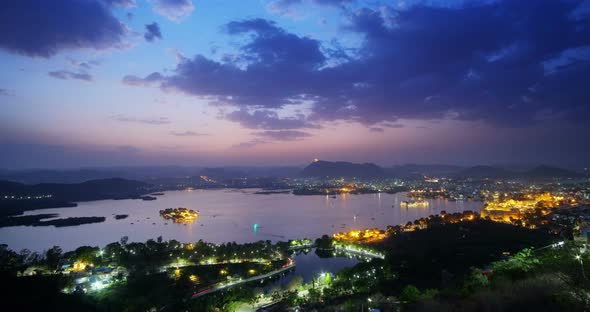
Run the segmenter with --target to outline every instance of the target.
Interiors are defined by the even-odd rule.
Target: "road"
[[[270,272],[265,274],[255,276],[245,279],[243,279],[227,283],[222,284],[218,284],[217,286],[194,293],[190,298],[193,299],[225,289],[242,284],[267,278],[272,276],[289,270],[295,267],[295,263],[293,262],[279,269]]]

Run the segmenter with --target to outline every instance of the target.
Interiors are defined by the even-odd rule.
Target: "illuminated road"
[[[222,290],[228,288],[238,285],[267,278],[272,276],[289,270],[295,266],[295,262],[291,262],[291,263],[279,269],[270,272],[265,274],[255,276],[245,279],[235,281],[219,285],[213,287],[196,293],[191,296],[191,300],[192,299],[196,298]]]
[[[382,254],[364,250],[360,250],[346,246],[345,247],[337,245],[333,247],[337,250],[339,250],[365,256],[367,257],[383,259],[386,257]]]

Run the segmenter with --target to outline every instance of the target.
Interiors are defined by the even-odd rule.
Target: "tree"
[[[513,279],[516,278],[520,278],[526,276],[530,272],[535,269],[540,262],[537,258],[533,257],[532,250],[528,248],[517,253],[517,254],[506,260],[500,261],[493,263],[493,269],[495,274],[500,275],[504,275]]]
[[[53,247],[46,251],[45,258],[46,263],[50,270],[56,270],[58,267],[62,254],[62,249],[58,246],[53,246]]]
[[[295,276],[288,282],[288,283],[286,287],[288,291],[296,291],[303,283],[303,277],[299,275]]]
[[[489,285],[489,281],[487,277],[483,273],[480,269],[472,267],[469,273],[463,282],[462,291],[464,295],[468,295],[476,291]]]
[[[327,235],[324,235],[320,238],[316,239],[316,247],[319,249],[332,249],[332,238]]]
[[[409,303],[413,303],[419,300],[421,296],[420,290],[416,287],[413,285],[406,285],[408,286],[404,287],[400,295],[400,300],[403,302]]]
[[[73,260],[88,263],[95,263],[97,259],[97,255],[100,250],[98,247],[82,246],[75,250],[75,259]]]
[[[15,252],[8,248],[6,244],[0,244],[0,272],[10,272],[11,274],[20,267],[23,265],[22,258]]]

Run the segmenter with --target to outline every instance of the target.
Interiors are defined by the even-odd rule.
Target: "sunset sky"
[[[235,0],[8,0],[0,2],[0,169],[138,165],[301,165],[314,158],[376,163],[386,165],[407,163],[488,164],[548,164],[572,167],[587,166],[590,155],[590,1],[548,0],[523,1]]]

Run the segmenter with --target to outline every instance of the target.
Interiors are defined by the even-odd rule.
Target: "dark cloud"
[[[253,129],[265,129],[269,130],[286,129],[315,128],[319,126],[311,124],[306,120],[305,116],[300,114],[295,117],[288,117],[280,118],[276,112],[268,110],[256,110],[251,113],[244,109],[232,112],[225,115],[225,118],[231,121],[240,123],[243,127]]]
[[[156,39],[162,39],[162,35],[159,26],[156,22],[153,22],[153,23],[145,25],[146,29],[144,36],[145,39],[150,42],[154,41]]]
[[[0,88],[0,96],[12,96],[12,93],[9,91],[5,89]]]
[[[372,127],[368,129],[372,132],[379,133],[385,132],[384,131],[384,129],[379,127]]]
[[[110,117],[112,118],[110,119],[121,122],[136,123],[146,124],[151,125],[161,125],[170,124],[171,122],[167,117],[147,118],[141,118],[133,117],[122,115],[114,115]]]
[[[2,25],[0,29],[0,47],[11,52],[34,57],[50,57],[63,50],[85,48],[102,49],[121,46],[123,36],[126,34],[126,29],[111,13],[108,5],[99,0],[88,0],[84,1],[74,0],[49,1],[43,0],[9,0],[0,2],[0,19]]]
[[[189,16],[194,9],[194,7],[191,0],[149,0],[153,7],[155,12],[170,19],[170,20],[178,22]]]
[[[263,128],[257,120],[278,120],[276,116],[267,116],[266,111],[290,104],[312,104],[311,120],[350,120],[372,125],[404,119],[436,120],[440,119],[483,120],[497,125],[526,126],[540,121],[544,111],[568,120],[587,121],[590,114],[589,89],[583,85],[590,80],[590,58],[575,52],[590,45],[590,22],[588,14],[573,14],[579,1],[540,0],[536,1],[504,1],[468,4],[464,6],[434,7],[415,5],[403,10],[387,7],[361,9],[351,14],[349,22],[344,29],[362,36],[362,44],[353,57],[339,57],[335,63],[332,55],[317,40],[292,34],[263,19],[242,20],[227,24],[225,29],[228,34],[246,38],[237,55],[218,62],[200,55],[182,59],[170,76],[157,78],[162,88],[178,90],[185,93],[210,99],[217,103],[241,107],[239,112],[227,116],[251,128]],[[290,126],[281,129],[295,129],[297,124],[304,128],[308,120],[286,120]],[[562,64],[546,71],[547,62]],[[260,113],[247,113],[243,107]],[[135,79],[154,82],[148,77]],[[272,130],[280,127],[265,126]]]
[[[207,136],[210,134],[204,133],[200,133],[192,131],[176,132],[178,131],[171,131],[170,134],[174,136],[183,137],[190,137],[203,136]]]
[[[215,99],[215,103],[270,108],[278,108],[288,104],[298,104],[308,99],[307,94],[313,90],[311,78],[315,80],[314,75],[325,63],[326,59],[320,49],[320,43],[316,40],[288,33],[277,27],[274,23],[260,19],[255,19],[236,22],[232,22],[227,25],[226,30],[231,35],[250,34],[252,38],[250,42],[241,47],[240,58],[234,63],[220,63],[199,55],[191,59],[182,58],[173,76],[162,79],[162,87],[176,89],[186,93]],[[155,81],[149,76],[143,79],[133,76],[129,76],[123,80],[137,84]]]
[[[277,131],[266,131],[251,133],[254,135],[264,138],[266,138],[277,141],[288,141],[299,140],[311,136],[311,134],[305,132],[293,130],[279,130]]]
[[[87,81],[89,82],[93,80],[93,78],[90,74],[84,73],[77,73],[64,70],[59,70],[61,71],[52,71],[48,73],[48,75],[54,78],[65,80],[69,80],[71,79]]]

